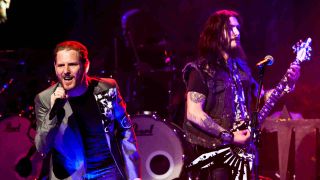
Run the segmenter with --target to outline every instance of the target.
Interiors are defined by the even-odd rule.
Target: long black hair
[[[206,22],[202,31],[199,38],[198,45],[199,56],[204,58],[208,60],[208,65],[213,66],[217,64],[220,64],[219,61],[223,61],[223,59],[221,51],[226,51],[226,47],[229,43],[225,37],[224,33],[227,29],[229,25],[229,18],[235,16],[241,25],[241,19],[238,13],[234,11],[228,10],[221,10],[212,13]],[[242,59],[247,59],[241,46],[238,46],[233,52],[229,52],[229,55],[241,58]]]

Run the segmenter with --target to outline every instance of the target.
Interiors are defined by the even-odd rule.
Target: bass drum
[[[136,115],[131,117],[133,122],[138,144],[138,149],[141,157],[142,175],[142,179],[149,180],[163,180],[174,179],[179,177],[182,171],[184,164],[183,160],[184,158],[183,144],[182,142],[183,134],[181,130],[173,125],[162,120],[155,115]]]
[[[1,149],[0,158],[0,177],[5,179],[20,180],[33,180],[39,177],[42,166],[42,158],[36,150],[33,141],[33,139],[36,131],[31,128],[31,121],[25,118],[18,116],[12,116],[0,121],[0,145]]]

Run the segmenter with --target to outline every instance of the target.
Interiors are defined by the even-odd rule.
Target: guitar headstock
[[[304,62],[302,61],[310,60],[311,54],[312,49],[310,45],[312,40],[310,39],[312,38],[309,38],[304,42],[301,40],[298,42],[292,47],[294,51],[295,54],[296,52],[296,62],[299,63]]]

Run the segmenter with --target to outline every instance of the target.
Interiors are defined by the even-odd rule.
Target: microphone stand
[[[265,64],[263,65],[258,66],[259,71],[258,82],[258,93],[257,100],[255,105],[255,109],[252,114],[252,118],[250,128],[251,126],[250,142],[249,147],[250,145],[250,151],[251,149],[253,156],[254,154],[252,176],[250,177],[254,177],[255,180],[259,180],[259,168],[258,170],[259,164],[259,160],[258,147],[257,149],[260,139],[260,121],[259,123],[258,118],[260,99],[262,89],[263,81],[263,80],[265,69]]]

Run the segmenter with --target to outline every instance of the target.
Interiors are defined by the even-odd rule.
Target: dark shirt
[[[101,177],[111,172],[115,172],[115,163],[111,155],[109,147],[106,140],[105,133],[103,129],[101,115],[91,89],[88,89],[86,93],[80,96],[71,98],[69,101],[76,118],[77,123],[80,129],[85,151],[86,163],[86,178],[90,179],[92,177]]]
[[[187,86],[187,92],[189,92],[191,91],[200,93],[204,95],[207,95],[208,91],[208,87],[207,86],[203,81],[201,77],[199,72],[194,69],[190,72],[189,79]]]

